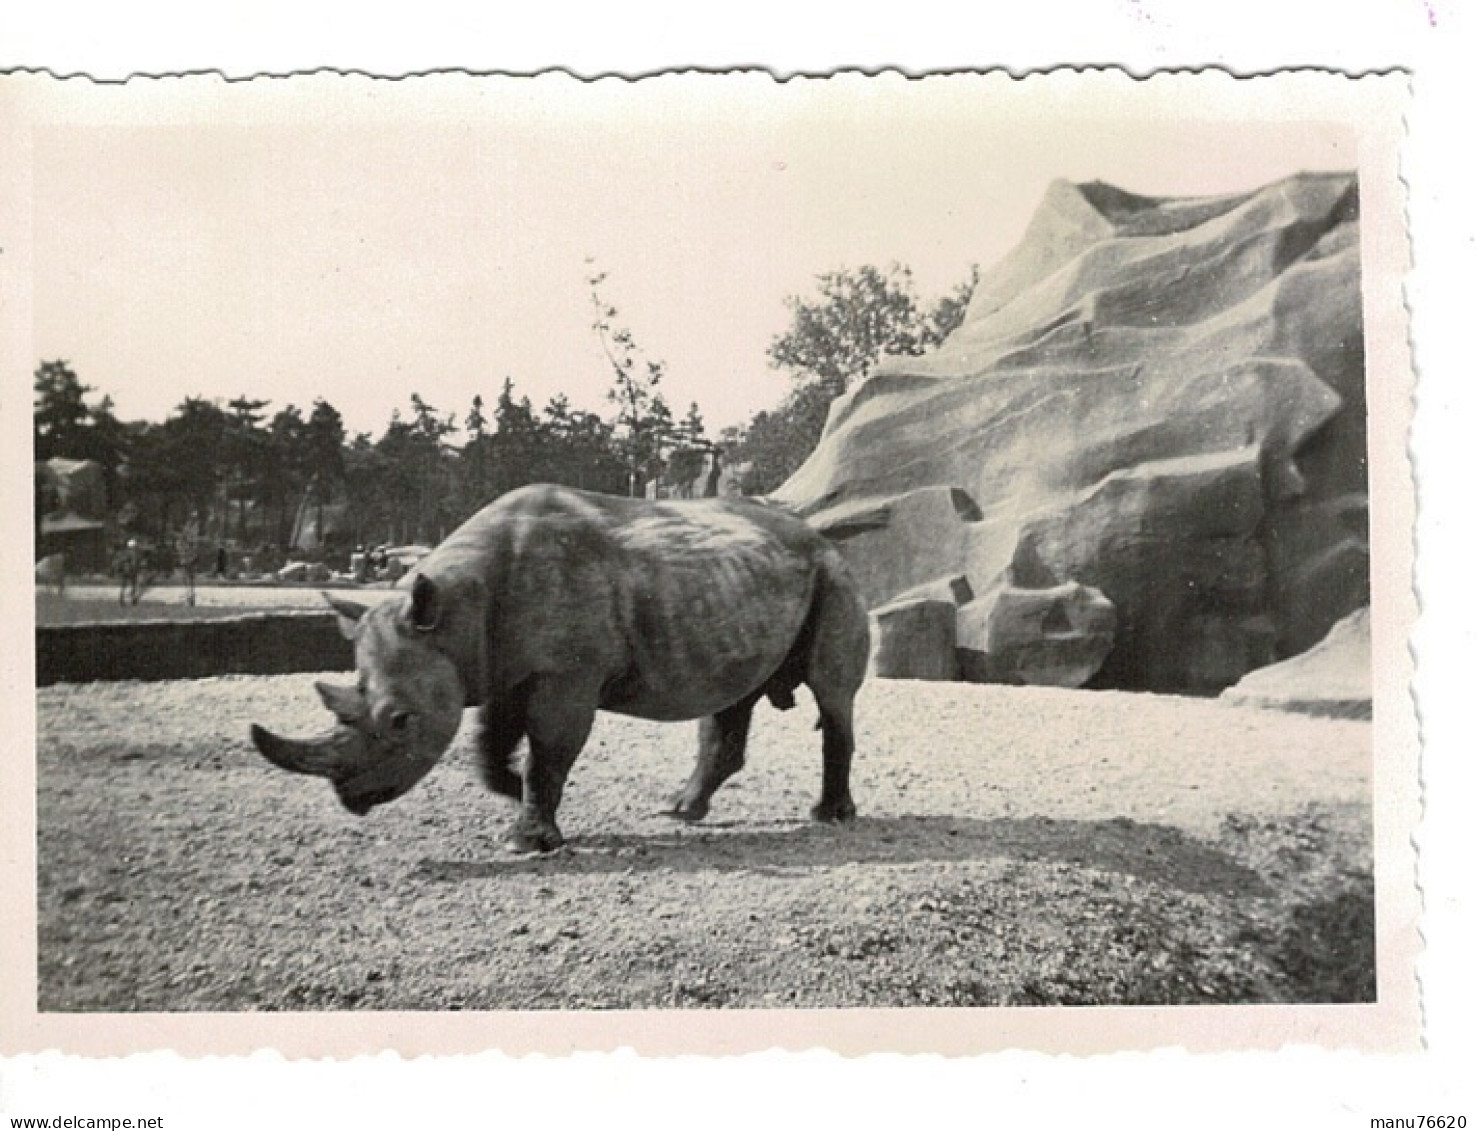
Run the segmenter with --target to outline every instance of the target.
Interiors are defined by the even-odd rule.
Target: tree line
[[[163,542],[186,532],[195,538],[283,553],[296,548],[305,517],[316,531],[327,532],[329,552],[367,543],[434,543],[487,502],[525,483],[555,482],[613,494],[642,494],[676,462],[717,450],[745,494],[762,494],[780,485],[813,452],[831,404],[885,354],[917,354],[940,343],[962,320],[978,271],[933,303],[920,301],[907,267],[841,269],[817,276],[817,294],[786,299],[791,324],[768,347],[768,362],[791,376],[791,388],[780,404],[712,438],[696,402],[678,420],[664,395],[665,365],[647,354],[606,296],[607,275],[591,266],[587,280],[594,317],[591,324],[609,370],[608,417],[574,408],[562,393],[537,410],[508,375],[491,403],[477,394],[459,419],[415,392],[378,435],[347,432],[339,409],[323,399],[277,407],[246,392],[224,403],[188,396],[161,422],[121,421],[108,395],[98,399],[66,360],[45,360],[35,370],[33,439],[35,459],[95,460],[103,469],[108,523],[117,535],[132,534]],[[60,504],[38,463],[36,522]]]

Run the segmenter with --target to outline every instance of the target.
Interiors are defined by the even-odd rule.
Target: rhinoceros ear
[[[442,601],[438,588],[431,579],[422,574],[416,574],[412,587],[410,609],[410,622],[415,629],[422,632],[432,631],[439,625],[442,613]]]
[[[359,603],[323,592],[322,595],[338,615],[338,625],[341,634],[350,641],[354,639],[358,622],[365,612],[367,607]]]
[[[339,686],[315,681],[314,686],[325,706],[341,721],[347,724],[353,724],[363,719],[367,713],[367,706],[362,696],[356,688]]]

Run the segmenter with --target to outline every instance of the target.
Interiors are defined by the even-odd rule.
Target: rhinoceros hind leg
[[[684,787],[671,798],[663,814],[690,822],[701,821],[709,811],[711,797],[721,785],[743,767],[747,740],[755,700],[751,697],[701,721],[698,757],[692,773]]]
[[[822,710],[821,718],[823,767],[821,797],[809,812],[813,820],[830,823],[851,821],[856,815],[856,808],[849,790],[849,776],[854,746],[853,728],[850,709],[848,704],[844,709]]]
[[[854,699],[864,680],[869,648],[869,623],[865,607],[850,577],[842,569],[826,574],[821,586],[811,654],[804,674],[819,709],[822,735],[822,782],[820,799],[811,810],[812,819],[829,822],[850,821],[857,811],[848,788],[855,743],[853,716]]]

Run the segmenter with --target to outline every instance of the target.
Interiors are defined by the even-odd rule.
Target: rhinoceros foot
[[[833,801],[821,800],[810,809],[810,816],[812,820],[823,823],[847,823],[853,821],[858,813],[851,797],[847,796]]]
[[[564,838],[557,826],[551,822],[538,820],[521,815],[510,827],[504,836],[503,844],[508,851],[520,854],[533,854],[551,852],[565,845]]]
[[[690,823],[700,822],[707,816],[710,807],[708,800],[688,798],[685,791],[679,791],[672,795],[665,806],[659,811],[660,815],[674,818]]]

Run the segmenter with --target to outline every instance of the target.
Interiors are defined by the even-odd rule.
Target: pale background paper
[[[1414,1032],[1413,723],[1407,698],[1411,500],[1404,452],[1409,404],[1408,338],[1398,285],[1406,263],[1397,158],[1407,80],[1299,71],[1246,82],[1222,72],[1153,75],[1060,69],[1051,73],[802,77],[780,86],[764,73],[658,75],[639,82],[435,74],[401,85],[336,73],[230,85],[204,76],[109,88],[14,75],[10,95],[33,132],[16,138],[17,165],[30,172],[31,239],[9,253],[31,284],[31,352],[20,358],[65,356],[128,406],[154,404],[156,419],[191,391],[225,398],[244,385],[283,404],[323,390],[349,411],[380,393],[381,409],[419,388],[444,405],[460,383],[463,400],[499,371],[539,377],[537,339],[552,339],[565,356],[554,368],[597,408],[605,380],[591,346],[580,288],[585,241],[599,242],[646,307],[633,316],[652,328],[702,403],[763,365],[742,353],[783,326],[781,293],[805,290],[815,263],[907,260],[927,269],[951,253],[955,278],[976,248],[989,264],[1014,243],[1053,177],[1103,177],[1134,190],[1183,195],[1254,189],[1299,170],[1359,168],[1374,525],[1375,812],[1380,968],[1377,1006],[957,1011],[664,1011],[634,1019],[619,1013],[250,1014],[236,1019],[184,1013],[146,1023],[136,1017],[42,1016],[18,1045],[99,1055],[165,1046],[190,1054],[274,1047],[291,1056],[367,1052],[549,1051],[634,1046],[639,1052],[745,1052],[769,1046],[966,1053],[1019,1047],[1077,1053],[1185,1045],[1198,1052],[1310,1042],[1325,1047],[1404,1048]],[[382,176],[409,149],[416,175]],[[0,795],[29,798],[35,786],[21,776]],[[682,302],[664,289],[673,275],[697,301]],[[29,947],[14,949],[10,969],[32,969]],[[726,322],[744,331],[728,345]]]
[[[894,64],[918,71],[1005,62],[1017,70],[1068,61],[1121,62],[1135,69],[1222,62],[1244,72],[1291,64],[1337,65],[1352,70],[1403,63],[1415,71],[1408,161],[1416,266],[1410,282],[1420,386],[1414,436],[1422,505],[1417,576],[1427,615],[1415,633],[1429,821],[1419,835],[1429,954],[1423,961],[1427,1052],[1394,1057],[1287,1050],[1274,1054],[1195,1058],[1172,1052],[1074,1060],[1013,1053],[963,1060],[886,1057],[847,1062],[822,1052],[725,1060],[640,1060],[623,1055],[512,1061],[493,1056],[400,1065],[393,1057],[339,1066],[281,1065],[269,1058],[187,1065],[163,1056],[105,1063],[14,1058],[0,1065],[0,1112],[16,1115],[163,1113],[168,1127],[307,1126],[319,1121],[385,1127],[407,1122],[489,1126],[513,1120],[732,1126],[826,1118],[877,1126],[931,1118],[1006,1125],[1367,1127],[1370,1115],[1476,1114],[1464,1059],[1470,1052],[1470,910],[1464,873],[1471,859],[1463,688],[1471,627],[1461,605],[1469,456],[1463,438],[1471,394],[1464,342],[1473,249],[1465,159],[1471,90],[1461,74],[1471,56],[1461,11],[1433,1],[1375,4],[1354,15],[1335,5],[1239,4],[1224,14],[1150,3],[1103,4],[1025,13],[1026,23],[1002,26],[948,6],[908,5],[898,29],[841,11],[809,14],[763,4],[700,20],[675,5],[657,20],[644,11],[544,12],[534,25],[427,4],[372,36],[361,15],[272,5],[228,6],[204,28],[184,5],[152,18],[136,9],[99,22],[73,14],[51,30],[11,15],[0,17],[0,63],[40,63],[103,74],[219,66],[234,74],[339,64],[386,74],[456,64],[524,71],[561,63],[583,73],[640,73],[683,64],[763,63],[780,72]],[[7,376],[4,421],[6,451],[25,451],[25,401]],[[24,460],[7,468],[7,505],[23,496]]]

